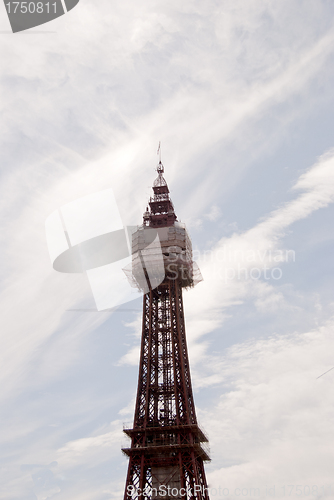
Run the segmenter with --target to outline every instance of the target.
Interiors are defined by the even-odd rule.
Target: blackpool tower
[[[208,440],[197,421],[193,397],[186,339],[182,289],[192,287],[198,282],[199,271],[192,259],[191,242],[184,224],[178,222],[164,176],[164,168],[160,160],[157,168],[158,176],[153,185],[153,193],[143,217],[143,224],[132,234],[132,282],[144,292],[141,347],[138,386],[133,427],[123,430],[131,440],[130,447],[121,449],[129,458],[129,462],[125,488],[124,500],[155,500],[161,498],[167,500],[209,500],[204,467],[204,461],[209,461]]]

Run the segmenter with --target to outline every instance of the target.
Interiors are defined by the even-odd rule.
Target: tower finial
[[[164,167],[161,161],[161,145],[160,141],[157,153],[158,155],[160,152],[160,160],[156,168],[158,175],[153,184],[153,190],[154,194],[153,198],[150,198],[149,205],[150,209],[147,208],[145,212],[144,211],[143,222],[144,226],[156,227],[157,226],[165,227],[172,226],[177,219],[172,202],[169,195],[169,190],[166,181],[163,176],[164,171]]]
[[[161,141],[159,141],[159,143],[157,153],[159,156],[159,164],[161,164]]]
[[[162,178],[162,174],[164,173],[164,167],[161,160],[161,141],[159,141],[159,143],[157,153],[159,156],[159,161],[158,165],[156,169],[159,175],[159,178]]]

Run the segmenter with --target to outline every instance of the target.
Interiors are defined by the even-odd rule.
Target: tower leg
[[[181,286],[177,280],[166,279],[160,286],[144,295],[143,308],[143,325],[138,390],[133,429],[124,430],[131,439],[131,448],[122,450],[130,457],[124,500],[208,500],[207,488],[203,460],[210,460],[202,444],[207,440],[197,423],[191,385],[190,370],[187,350]]]

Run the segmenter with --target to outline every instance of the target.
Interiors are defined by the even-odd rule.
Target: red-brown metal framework
[[[133,428],[123,430],[131,439],[131,447],[121,450],[130,457],[125,489],[124,500],[137,499],[155,499],[160,497],[165,499],[208,500],[208,492],[203,462],[210,460],[206,444],[208,440],[197,422],[192,390],[186,339],[182,294],[182,280],[167,273],[164,281],[157,287],[144,295],[141,352],[137,396]],[[166,182],[162,176],[163,167],[160,161],[158,168],[159,176],[154,185],[154,199],[149,201],[151,212],[147,210],[144,215],[144,225],[166,227],[173,225],[176,218]]]

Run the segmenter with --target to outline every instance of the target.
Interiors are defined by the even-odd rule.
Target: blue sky
[[[4,7],[0,14],[1,66],[1,181],[0,185],[2,262],[1,271],[0,397],[2,412],[0,431],[0,498],[6,500],[108,500],[122,497],[128,461],[119,450],[127,442],[122,433],[123,422],[131,422],[137,382],[141,300],[124,305],[116,313],[72,310],[95,308],[87,276],[56,273],[51,266],[43,227],[48,216],[65,203],[112,187],[124,224],[140,224],[155,175],[157,142],[162,141],[162,160],[178,219],[187,224],[204,280],[184,296],[192,376],[198,417],[210,438],[212,462],[205,467],[211,488],[225,488],[225,494],[213,498],[251,498],[258,487],[258,498],[267,498],[275,485],[275,498],[306,496],[309,486],[315,498],[333,498],[333,394],[334,370],[317,379],[334,365],[333,346],[334,305],[332,291],[333,267],[334,135],[334,5],[327,0],[186,1],[182,2],[82,0],[71,12],[42,27],[12,35]]]

